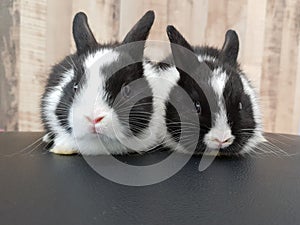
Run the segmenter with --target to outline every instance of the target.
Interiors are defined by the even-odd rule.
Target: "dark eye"
[[[238,109],[241,110],[243,109],[243,106],[241,102],[239,102]]]
[[[74,83],[73,87],[74,91],[77,91],[78,87],[78,83]]]
[[[129,97],[131,92],[131,89],[129,85],[123,85],[122,90],[122,95],[125,97]]]
[[[201,112],[201,106],[199,101],[195,101],[194,103],[195,107],[197,113],[200,114]]]

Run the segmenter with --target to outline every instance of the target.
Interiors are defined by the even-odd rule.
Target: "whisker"
[[[42,141],[43,137],[41,137],[39,138],[32,143],[27,146],[24,148],[14,153],[9,154],[7,155],[3,155],[3,157],[11,157],[21,154],[25,152],[32,147],[35,146],[34,149],[35,149],[41,145],[42,144],[44,143]],[[30,151],[31,153],[31,150]]]

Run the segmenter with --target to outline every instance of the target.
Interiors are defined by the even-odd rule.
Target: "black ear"
[[[124,44],[134,42],[141,41],[145,41],[147,38],[149,34],[151,28],[154,21],[155,16],[154,12],[150,10],[151,11],[147,11],[144,15],[132,28],[127,34],[124,39],[122,43]]]
[[[174,61],[177,68],[184,70],[184,68],[196,68],[198,67],[200,63],[197,57],[194,53],[194,51],[192,47],[191,46],[179,32],[174,26],[169,25],[168,27],[167,25],[167,34],[171,43],[171,48],[173,56]],[[184,71],[187,72],[189,71]]]
[[[167,27],[167,34],[171,43],[176,44],[188,49],[188,50],[193,51],[193,49],[189,43],[186,40],[174,26],[170,25],[168,26]]]
[[[154,21],[155,16],[153,11],[148,11],[132,28],[127,34],[124,39],[122,43],[123,44],[120,49],[121,49],[131,56],[136,62],[141,62],[143,58],[144,52],[145,43],[148,36],[151,28]]]
[[[228,30],[226,33],[225,37],[225,41],[222,48],[220,57],[222,61],[227,63],[233,66],[236,65],[239,49],[239,39],[237,33],[233,30]]]
[[[198,80],[206,80],[210,77],[211,73],[211,71],[205,62],[199,62],[198,58],[194,52],[193,48],[185,39],[174,26],[167,26],[167,34],[171,43],[171,48],[173,56],[174,61],[176,68],[182,71],[186,74],[193,77],[193,79]]]
[[[93,47],[97,45],[97,42],[88,24],[86,13],[80,12],[76,14],[73,20],[73,36],[75,41],[76,47],[78,52],[81,53],[85,50],[89,48]]]

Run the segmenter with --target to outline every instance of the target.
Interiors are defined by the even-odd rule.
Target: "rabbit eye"
[[[76,91],[78,88],[78,83],[75,83],[73,86],[74,91]]]
[[[239,102],[239,104],[238,109],[241,110],[243,109],[243,106],[241,102]]]
[[[130,89],[129,85],[123,85],[122,90],[122,95],[125,97],[129,97],[131,92],[131,87]]]
[[[194,103],[195,107],[197,113],[200,114],[201,112],[201,106],[199,101],[195,101]]]

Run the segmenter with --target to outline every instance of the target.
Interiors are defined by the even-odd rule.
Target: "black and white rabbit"
[[[89,27],[86,14],[79,12],[73,19],[73,36],[76,44],[77,52],[68,56],[61,62],[53,67],[41,102],[41,113],[44,126],[47,132],[43,141],[54,143],[49,151],[59,154],[68,154],[79,153],[88,155],[105,154],[122,154],[130,152],[144,152],[159,144],[163,136],[164,113],[163,102],[160,98],[152,98],[156,95],[164,97],[165,93],[159,93],[159,89],[154,87],[156,81],[152,84],[151,73],[148,78],[144,73],[144,67],[148,64],[143,62],[143,56],[145,43],[154,20],[154,11],[148,11],[132,28],[121,43],[116,43],[105,45],[97,43]]]
[[[237,59],[239,48],[239,40],[236,32],[232,30],[227,31],[224,43],[222,49],[218,49],[206,46],[202,47],[192,47],[178,31],[172,26],[167,26],[167,32],[171,45],[173,60],[178,72],[173,73],[177,80],[177,84],[172,90],[169,97],[174,101],[181,101],[185,110],[180,116],[191,117],[197,115],[198,120],[195,125],[195,120],[182,123],[176,108],[169,102],[167,102],[166,111],[166,123],[168,132],[168,136],[165,141],[166,145],[178,151],[189,152],[195,150],[195,154],[202,154],[207,148],[212,149],[219,150],[219,155],[251,153],[258,144],[265,141],[263,134],[263,129],[260,108],[257,93],[246,76],[240,68]],[[187,93],[193,104],[185,104],[187,101],[180,96],[177,92],[178,87],[184,89]],[[189,145],[196,142],[195,148],[189,149]],[[171,70],[174,71],[174,66],[169,66],[165,71]],[[181,144],[177,144],[181,139]]]

